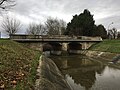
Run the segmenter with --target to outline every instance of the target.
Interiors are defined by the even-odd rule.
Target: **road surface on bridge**
[[[101,42],[103,40],[90,40],[76,39],[44,39],[40,38],[42,39],[12,39],[13,41],[22,42]]]

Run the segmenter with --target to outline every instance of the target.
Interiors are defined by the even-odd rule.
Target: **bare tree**
[[[16,5],[15,1],[13,0],[0,0],[0,9],[5,9],[6,10]]]
[[[46,34],[51,35],[61,35],[65,32],[66,26],[66,25],[65,21],[55,18],[56,19],[52,18],[48,18],[46,22],[45,23],[46,30],[49,32]]]
[[[4,18],[1,26],[2,26],[2,29],[10,36],[12,34],[14,34],[18,32],[18,31],[21,27],[21,25],[20,21],[14,18],[11,18],[7,16],[7,17]]]
[[[26,32],[27,34],[34,35],[42,35],[46,32],[45,31],[44,25],[40,24],[30,23]]]
[[[118,33],[116,28],[113,28],[108,31],[109,39],[117,39],[117,37]]]
[[[60,28],[59,26],[60,31],[60,35],[63,35],[65,33],[67,24],[66,23],[64,20],[59,20],[59,22]]]

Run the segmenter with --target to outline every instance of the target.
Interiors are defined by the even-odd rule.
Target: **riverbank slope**
[[[96,51],[106,52],[115,53],[120,53],[120,40],[104,40],[104,41],[99,43],[92,46],[89,50]]]
[[[87,57],[88,56],[94,58],[97,60],[98,60],[114,65],[112,66],[117,66],[115,67],[120,68],[120,40],[105,40],[102,42],[98,43],[94,45],[85,53]]]
[[[65,78],[60,71],[56,65],[53,61],[54,60],[50,60],[52,59],[45,57],[47,56],[41,55],[38,68],[37,71],[37,75],[36,86],[35,90],[71,90],[71,88],[65,79]]]
[[[32,90],[34,89],[34,85],[36,77],[35,78],[36,74],[36,69],[38,65],[38,62],[40,53],[37,51],[32,50],[28,49],[22,45],[16,42],[10,40],[4,39],[0,39],[0,90],[5,90],[3,89],[8,90]]]

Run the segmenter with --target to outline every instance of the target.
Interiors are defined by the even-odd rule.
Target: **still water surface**
[[[56,64],[61,71],[62,73],[65,77],[65,78],[73,90],[120,90],[120,70],[112,67],[107,64],[105,64],[97,60],[95,60],[88,58],[84,56],[81,56],[73,55],[71,56],[53,56],[49,57],[52,58],[52,59]]]

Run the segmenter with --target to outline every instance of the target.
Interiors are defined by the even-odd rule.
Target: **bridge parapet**
[[[71,39],[72,37],[63,35],[59,36],[61,35],[56,35],[52,36],[51,34],[51,36],[47,35],[32,35],[18,34],[12,34],[11,36],[10,34],[10,39]]]
[[[10,39],[17,39],[15,40],[20,39],[25,39],[23,40],[28,39],[41,39],[41,40],[46,39],[50,39],[59,40],[57,39],[62,40],[89,40],[98,41],[102,41],[102,38],[100,37],[94,37],[80,36],[72,36],[58,35],[51,36],[47,35],[32,35],[18,34],[12,34],[11,36],[10,34]]]
[[[102,38],[100,37],[92,37],[82,36],[78,36],[77,39],[88,40],[102,40]]]
[[[10,37],[10,39],[38,39],[42,38],[42,35],[31,35],[19,34],[11,34]]]

